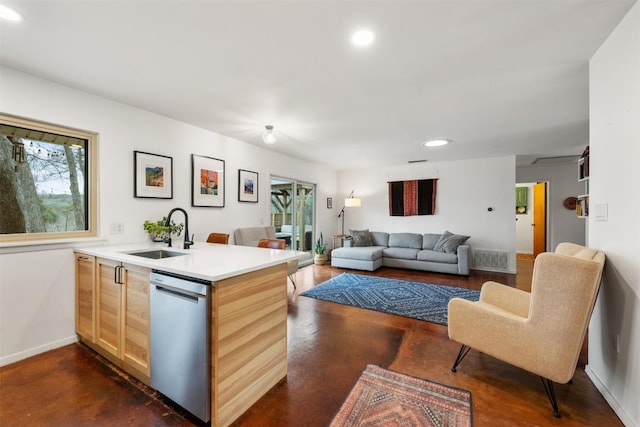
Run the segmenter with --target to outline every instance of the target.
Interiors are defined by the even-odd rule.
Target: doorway
[[[314,227],[315,221],[315,184],[307,183],[291,179],[276,177],[271,177],[271,224],[276,230],[276,238],[285,239],[287,249],[302,251],[308,253],[308,258],[300,260],[301,264],[311,262],[313,257],[313,245],[315,233]]]
[[[548,219],[548,182],[538,182],[536,183],[520,183],[516,184],[516,228],[517,254],[522,255],[529,255],[535,258],[538,254],[547,251]],[[524,209],[522,201],[523,193],[526,193],[526,201]],[[524,187],[526,191],[522,191]]]

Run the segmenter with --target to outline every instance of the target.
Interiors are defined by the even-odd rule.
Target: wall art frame
[[[220,208],[225,206],[225,161],[220,159],[200,155],[192,154],[191,157],[192,162],[191,175],[192,207],[215,207]]]
[[[161,155],[139,151],[134,151],[134,172],[133,176],[134,180],[134,198],[173,199],[173,158],[168,156]]]
[[[238,202],[258,203],[259,189],[258,183],[259,175],[257,172],[240,169],[238,169]]]

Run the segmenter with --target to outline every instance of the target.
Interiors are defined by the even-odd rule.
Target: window
[[[2,189],[0,199],[0,242],[67,238],[96,236],[97,232],[96,158],[97,148],[97,135],[89,132],[0,114],[0,185]]]

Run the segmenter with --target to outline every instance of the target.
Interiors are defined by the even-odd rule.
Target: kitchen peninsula
[[[151,293],[154,287],[150,282],[151,271],[207,284],[209,294],[206,323],[209,327],[206,347],[210,380],[208,407],[212,426],[228,426],[287,374],[287,262],[305,255],[301,252],[205,243],[198,242],[190,249],[167,248],[165,244],[138,244],[82,248],[76,250],[76,332],[82,342],[146,384],[153,386],[154,361],[152,339]],[[184,330],[180,335],[188,336],[192,331]],[[176,346],[169,345],[166,351],[174,351]],[[183,360],[174,360],[179,365]]]

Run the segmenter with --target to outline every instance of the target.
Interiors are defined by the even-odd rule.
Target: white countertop
[[[214,282],[223,279],[258,270],[308,256],[305,252],[230,245],[216,244],[197,242],[188,250],[182,249],[182,242],[176,242],[173,247],[169,248],[166,243],[142,243],[122,245],[109,245],[77,248],[73,252],[80,253],[150,268],[202,279]],[[187,255],[158,259],[152,259],[128,254],[133,252],[160,249],[183,253]]]

